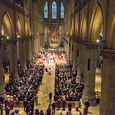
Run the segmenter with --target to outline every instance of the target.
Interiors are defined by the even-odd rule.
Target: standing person
[[[46,72],[48,72],[47,66],[45,69]]]
[[[39,115],[40,114],[38,109],[35,110],[35,115]]]
[[[10,111],[10,109],[7,105],[5,109],[5,111],[6,115],[9,115]]]
[[[80,110],[79,115],[82,115],[82,112]]]
[[[49,101],[52,101],[52,93],[50,91],[49,96]]]
[[[51,110],[50,105],[47,110],[47,115],[51,115]]]
[[[61,98],[59,97],[57,101],[58,110],[60,110],[61,104]]]
[[[41,110],[39,115],[44,115],[44,114],[43,110]]]
[[[65,110],[66,102],[66,100],[64,98],[62,101],[62,106],[63,110]]]
[[[68,110],[71,115],[72,106],[72,103],[70,101],[68,105]]]
[[[55,114],[55,103],[53,101],[52,106],[52,114]]]
[[[89,106],[90,105],[88,100],[85,102],[83,115],[87,115]]]

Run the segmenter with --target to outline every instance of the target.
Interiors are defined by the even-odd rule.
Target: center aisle
[[[54,96],[55,82],[55,63],[52,63],[52,62],[48,64],[49,63],[45,62],[45,68],[48,67],[46,68],[51,68],[51,75],[49,75],[44,69],[44,75],[42,80],[42,84],[40,86],[38,93],[38,106],[39,110],[43,110],[45,113],[47,108],[48,107],[49,101],[49,95],[50,91],[53,95],[52,98]],[[66,61],[65,54],[63,58],[64,59],[58,59],[60,60],[56,59],[56,63],[59,64],[66,64],[67,62]]]
[[[44,74],[43,78],[42,83],[39,89],[38,94],[39,98],[38,96],[38,106],[39,110],[43,109],[41,110],[46,111],[47,108],[49,103],[49,93],[52,92],[50,93],[54,94],[54,90],[55,86],[54,88],[55,78],[55,64],[51,64],[53,65],[45,65],[45,69],[47,66],[47,68],[51,68],[52,72],[52,74],[50,75],[45,71],[44,70]]]

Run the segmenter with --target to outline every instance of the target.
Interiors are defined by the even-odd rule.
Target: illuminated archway
[[[5,15],[3,17],[1,29],[1,34],[7,37],[7,38],[11,38],[13,36],[13,32],[12,23],[10,18],[8,14],[6,12]]]
[[[17,24],[17,36],[22,36],[23,32],[22,34],[22,24],[20,19],[18,19]]]
[[[70,34],[73,35],[74,33],[74,21],[73,16],[71,20],[71,25]]]
[[[87,27],[86,16],[83,14],[81,21],[80,30],[80,37],[81,39],[85,39],[87,35]]]
[[[114,15],[111,27],[110,36],[110,40],[108,40],[109,44],[109,48],[115,49],[115,15]]]
[[[78,15],[76,15],[75,20],[75,36],[78,36],[78,22],[79,24],[78,20],[79,22]]]
[[[98,6],[97,6],[95,11],[94,11],[93,15],[91,19],[90,27],[89,36],[90,42],[96,42],[97,38],[98,39],[101,32],[103,28],[103,18],[101,8]]]
[[[25,24],[25,35],[27,36],[31,35],[31,33],[30,24],[28,20],[27,21]]]

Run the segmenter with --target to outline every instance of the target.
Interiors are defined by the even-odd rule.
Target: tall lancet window
[[[44,6],[44,18],[48,18],[48,3],[47,0]]]
[[[64,6],[62,2],[61,1],[61,7],[60,12],[60,16],[63,20],[64,16]]]
[[[56,19],[57,17],[57,5],[56,1],[53,1],[52,4],[52,19]]]

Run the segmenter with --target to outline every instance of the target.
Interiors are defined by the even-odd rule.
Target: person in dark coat
[[[72,103],[70,102],[69,101],[68,108],[69,113],[71,113],[72,107]]]
[[[10,108],[7,106],[5,109],[5,111],[6,115],[9,115],[10,111]]]
[[[44,115],[44,113],[42,109],[40,112],[40,115]]]
[[[87,115],[88,113],[88,109],[90,105],[88,100],[86,101],[84,107],[85,105],[83,115]]]
[[[52,106],[52,114],[55,114],[55,103],[53,101]]]
[[[61,98],[59,97],[57,101],[57,105],[59,111],[60,110],[61,104]]]
[[[62,104],[63,110],[65,110],[66,102],[66,100],[62,100]]]
[[[50,91],[49,95],[49,99],[51,102],[52,98],[52,93]]]
[[[35,110],[35,115],[39,115],[40,114],[38,109]]]
[[[47,110],[47,115],[51,115],[51,108],[49,106]]]

